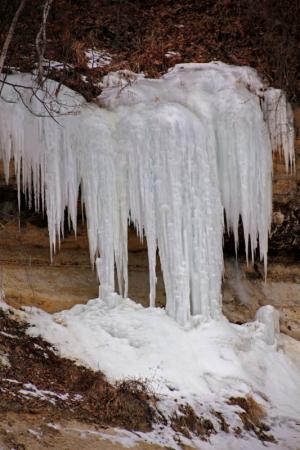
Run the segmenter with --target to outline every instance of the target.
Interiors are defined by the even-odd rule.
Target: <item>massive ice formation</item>
[[[247,258],[249,241],[252,257],[259,244],[260,257],[266,261],[272,199],[271,193],[272,147],[283,152],[287,166],[293,165],[293,137],[292,114],[281,91],[265,88],[253,69],[216,63],[178,65],[159,80],[144,79],[140,76],[112,74],[103,81],[104,89],[99,99],[100,105],[86,104],[81,97],[65,87],[61,88],[55,105],[53,97],[45,96],[46,105],[53,110],[60,109],[56,124],[37,97],[44,99],[45,93],[38,89],[35,97],[30,90],[18,87],[18,93],[10,86],[3,87],[0,105],[0,154],[8,177],[10,159],[14,159],[19,190],[25,191],[30,205],[47,211],[51,250],[55,249],[64,229],[64,212],[67,207],[70,220],[76,233],[78,191],[80,186],[86,213],[91,258],[97,265],[101,285],[100,294],[105,299],[115,290],[114,272],[116,267],[120,292],[127,296],[127,229],[129,220],[133,222],[139,235],[147,237],[150,280],[150,305],[155,305],[156,255],[158,247],[164,279],[169,313],[182,324],[193,314],[202,314],[207,317],[216,317],[220,314],[223,262],[222,245],[225,209],[227,227],[233,231],[237,246],[239,217],[243,221]],[[8,76],[8,82],[31,87],[30,75]],[[58,84],[49,80],[45,86],[52,94],[57,90]]]

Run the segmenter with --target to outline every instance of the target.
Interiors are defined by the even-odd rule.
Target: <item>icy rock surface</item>
[[[127,263],[127,229],[129,220],[133,222],[140,237],[147,236],[150,285],[150,305],[155,306],[156,256],[158,247],[164,279],[169,314],[183,324],[193,315],[200,314],[208,318],[217,318],[221,313],[221,280],[223,269],[222,245],[225,209],[227,227],[233,231],[237,247],[239,216],[243,221],[247,258],[250,248],[252,257],[259,243],[260,258],[266,261],[272,202],[272,147],[283,152],[287,166],[293,165],[293,130],[289,108],[282,92],[279,101],[274,103],[279,91],[265,88],[253,69],[216,63],[178,65],[159,80],[153,80],[127,74],[112,74],[103,83],[104,89],[97,104],[86,104],[81,96],[62,86],[56,98],[38,89],[33,97],[31,90],[4,86],[0,106],[0,156],[3,160],[7,179],[9,172],[9,161],[14,158],[19,191],[25,191],[30,205],[47,211],[51,251],[55,250],[64,229],[64,212],[67,207],[70,221],[76,233],[77,205],[79,186],[86,212],[91,260],[97,259],[97,269],[101,283],[100,296],[105,299],[115,290],[114,271],[116,267],[120,292],[126,297],[128,288]],[[7,77],[8,82],[32,87],[32,77],[21,74]],[[48,107],[57,112],[58,124],[54,122],[39,99],[45,100]],[[49,81],[44,85],[49,93],[57,94],[58,83]]]
[[[256,320],[264,325],[264,339],[266,343],[270,345],[274,345],[277,341],[279,337],[280,332],[279,319],[279,312],[271,305],[266,305],[259,308],[256,313]]]

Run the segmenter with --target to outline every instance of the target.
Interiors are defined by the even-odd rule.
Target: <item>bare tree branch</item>
[[[25,5],[26,1],[27,0],[21,0],[20,4],[14,16],[11,24],[6,38],[1,52],[0,59],[0,76],[2,72],[8,49],[12,39],[16,25],[18,21],[20,15]]]
[[[65,115],[71,114],[70,110],[73,106],[62,103],[58,99],[58,94],[62,83],[58,84],[54,93],[49,91],[49,86],[44,82],[48,79],[44,75],[44,57],[47,43],[46,34],[46,26],[49,13],[53,0],[43,0],[43,11],[41,25],[36,37],[36,49],[38,58],[37,75],[32,85],[28,86],[13,82],[8,81],[7,73],[1,76],[6,58],[7,51],[12,40],[17,22],[24,7],[27,0],[21,0],[20,4],[14,16],[0,56],[0,99],[8,103],[17,103],[18,99],[30,113],[37,117],[51,117],[59,126],[60,124],[56,118]],[[17,100],[3,97],[3,89],[5,85],[10,86],[17,95]],[[32,103],[33,98],[42,106],[42,111],[38,113],[33,110]],[[31,95],[29,100],[28,96],[24,97],[24,91],[30,91]],[[67,108],[66,113],[60,110],[65,107]],[[74,110],[78,107],[75,103]],[[41,92],[42,97],[38,96]]]

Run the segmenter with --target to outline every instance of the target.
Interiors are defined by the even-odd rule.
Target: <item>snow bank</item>
[[[212,410],[221,411],[232,428],[230,434],[220,433],[205,446],[202,442],[195,448],[242,449],[257,449],[265,447],[247,435],[248,442],[233,437],[234,426],[241,426],[231,406],[226,403],[230,397],[243,397],[250,395],[266,408],[272,434],[280,441],[274,448],[298,449],[299,438],[300,396],[300,343],[286,336],[277,336],[277,343],[268,344],[265,338],[268,333],[268,325],[258,321],[239,326],[224,320],[204,322],[202,317],[193,317],[186,327],[182,327],[169,317],[164,310],[156,308],[145,308],[114,293],[107,301],[97,299],[89,301],[87,305],[77,305],[70,310],[51,315],[35,308],[26,308],[26,318],[30,323],[29,334],[41,335],[55,346],[63,356],[74,358],[78,362],[94,369],[103,371],[110,380],[133,379],[145,380],[160,399],[159,408],[167,418],[178,405],[188,403],[200,414],[209,418]],[[167,429],[159,432],[161,440],[167,437]],[[175,447],[165,441],[166,446]]]
[[[187,326],[183,327],[178,324],[167,315],[165,310],[156,308],[145,308],[129,299],[124,299],[114,293],[107,301],[97,299],[91,300],[85,305],[76,305],[72,309],[51,315],[36,308],[26,308],[31,325],[30,334],[41,335],[57,347],[62,354],[75,359],[94,369],[101,368],[110,379],[115,380],[126,378],[146,379],[153,383],[156,392],[169,396],[183,395],[189,397],[196,393],[199,398],[208,399],[218,397],[222,398],[227,395],[245,395],[251,392],[263,392],[284,413],[296,417],[300,415],[300,382],[299,371],[282,349],[278,352],[276,343],[267,343],[265,337],[269,326],[258,321],[239,326],[229,323],[226,319],[220,320],[217,324],[213,321],[206,322],[199,316],[193,318]]]
[[[8,177],[10,159],[14,158],[18,185],[27,195],[29,204],[47,211],[51,251],[55,250],[64,229],[64,213],[67,206],[70,221],[76,233],[78,191],[80,185],[87,218],[90,252],[92,263],[99,256],[97,267],[101,285],[100,297],[106,299],[115,291],[114,269],[116,265],[119,290],[126,298],[128,289],[127,258],[127,229],[129,220],[133,222],[139,235],[147,237],[150,281],[150,305],[155,306],[156,254],[158,247],[164,279],[169,314],[182,324],[187,322],[191,315],[200,314],[208,318],[219,318],[221,309],[221,280],[223,269],[222,241],[223,237],[223,213],[225,209],[227,226],[233,231],[237,247],[239,216],[243,221],[247,259],[249,241],[252,257],[259,244],[260,256],[266,262],[272,202],[271,189],[272,147],[283,151],[287,165],[293,164],[293,131],[290,114],[285,98],[282,93],[274,114],[272,105],[278,91],[265,88],[253,69],[216,63],[178,65],[159,80],[144,79],[140,76],[110,74],[103,82],[104,90],[98,100],[102,107],[85,103],[81,97],[63,86],[56,99],[58,84],[49,80],[44,87],[54,95],[46,98],[47,107],[56,113],[60,126],[48,117],[35,117],[28,109],[39,115],[48,115],[40,100],[46,97],[39,89],[34,96],[30,90],[18,86],[18,92],[5,85],[1,96],[10,102],[0,101],[0,156],[4,161],[5,172]],[[32,87],[31,76],[21,74],[7,77],[9,82]]]

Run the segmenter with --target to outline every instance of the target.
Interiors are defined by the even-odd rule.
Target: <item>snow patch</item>
[[[22,395],[28,398],[33,397],[38,398],[43,401],[47,401],[53,404],[55,404],[57,399],[64,401],[68,399],[69,398],[69,394],[68,393],[62,394],[57,393],[47,390],[41,390],[37,388],[34,384],[30,383],[26,383],[22,386],[26,389],[20,389],[19,392]]]
[[[182,55],[178,52],[174,51],[168,51],[165,55],[166,58],[180,57]]]
[[[89,49],[85,51],[85,55],[87,59],[87,64],[88,68],[92,69],[104,67],[111,64],[112,62],[112,56],[108,53],[106,51],[93,49]]]
[[[11,366],[9,359],[9,355],[5,353],[0,352],[0,367],[2,366],[8,368],[12,367]]]
[[[0,331],[0,335],[1,334],[6,337],[8,337],[12,339],[19,339],[19,337],[15,335],[13,335],[3,331]]]
[[[47,71],[53,70],[58,72],[66,70],[70,70],[74,69],[74,66],[71,64],[59,62],[54,60],[44,59],[42,62],[43,69]]]
[[[28,428],[28,432],[35,436],[37,439],[41,439],[43,435],[44,434],[40,431],[35,430],[30,428]]]

